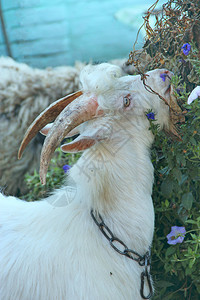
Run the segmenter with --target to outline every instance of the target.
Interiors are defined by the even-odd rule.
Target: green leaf
[[[186,164],[186,160],[184,155],[179,153],[177,153],[176,158],[178,164],[182,164],[184,167]]]
[[[166,167],[165,167],[158,172],[163,175],[165,174],[168,175],[169,173],[169,169],[167,165]]]
[[[163,181],[161,185],[161,191],[164,196],[170,196],[172,194],[173,188],[173,181],[169,179],[167,179]]]
[[[186,268],[185,275],[187,276],[192,274],[193,270],[190,268]]]
[[[178,181],[180,183],[182,179],[182,174],[180,170],[181,169],[176,168],[173,170],[173,174],[174,176]]]
[[[188,175],[184,174],[183,173],[180,184],[182,184],[188,179]]]
[[[195,146],[197,145],[196,141],[194,137],[191,137],[190,139],[190,143]]]
[[[176,247],[171,247],[173,246],[170,247],[167,249],[165,255],[166,253],[166,257],[170,256],[176,252]]]
[[[174,283],[168,282],[169,281],[160,280],[162,281],[158,281],[157,284],[159,287],[164,288],[162,287],[166,288],[169,287],[174,286]]]
[[[190,270],[193,266],[196,260],[195,258],[191,260],[190,259],[189,265]]]
[[[194,220],[187,220],[186,223],[192,224],[196,224],[198,223]]]
[[[184,194],[182,197],[182,204],[185,209],[190,210],[192,206],[194,199],[193,194],[192,196],[192,192],[191,192]]]

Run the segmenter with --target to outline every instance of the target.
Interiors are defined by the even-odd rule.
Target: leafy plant
[[[200,287],[200,204],[199,200],[200,192],[200,133],[199,129],[200,115],[200,103],[197,99],[190,107],[187,103],[186,84],[179,86],[180,80],[178,76],[174,76],[173,82],[180,95],[177,94],[179,101],[185,112],[186,122],[180,126],[179,131],[183,141],[170,141],[163,132],[156,132],[156,136],[152,154],[152,159],[155,169],[155,181],[153,195],[154,204],[156,216],[155,233],[153,245],[152,271],[156,286],[155,300],[161,299],[165,300],[172,299],[199,299]],[[186,230],[186,234],[182,243],[174,245],[168,245],[166,237],[171,230],[171,226],[184,226]],[[151,127],[155,125],[151,121]]]

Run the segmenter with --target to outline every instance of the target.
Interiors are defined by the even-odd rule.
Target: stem
[[[186,232],[186,234],[191,232],[200,231],[200,228],[196,228],[198,229],[194,229]]]

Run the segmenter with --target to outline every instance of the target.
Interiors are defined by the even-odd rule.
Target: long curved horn
[[[68,105],[60,114],[55,121],[46,138],[43,146],[41,154],[40,167],[40,179],[42,184],[45,184],[46,180],[46,175],[48,168],[49,163],[54,152],[57,147],[65,137],[72,129],[81,124],[96,117],[98,115],[102,115],[104,111],[100,110],[97,111],[98,105],[95,96],[88,97],[88,95],[83,95]]]
[[[22,142],[21,143],[18,153],[18,159],[20,159],[24,150],[29,143],[37,133],[39,131],[47,124],[50,122],[54,121],[55,119],[65,107],[69,104],[75,99],[83,94],[81,90],[77,92],[73,93],[58,100],[53,103],[42,112],[34,121],[29,127],[26,132]]]

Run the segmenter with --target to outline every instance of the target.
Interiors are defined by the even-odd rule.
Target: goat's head
[[[44,143],[41,155],[40,172],[41,181],[44,185],[49,162],[56,148],[65,137],[72,136],[78,133],[82,133],[73,142],[66,144],[61,147],[64,152],[75,152],[82,151],[92,146],[97,142],[108,138],[106,130],[102,130],[108,120],[117,120],[122,119],[127,116],[133,119],[139,116],[144,120],[146,111],[151,109],[156,114],[156,118],[161,127],[165,127],[169,130],[175,129],[170,125],[169,108],[171,99],[171,89],[170,80],[172,76],[172,72],[165,70],[155,70],[148,72],[143,79],[140,75],[132,76],[122,76],[121,68],[108,64],[103,64],[95,66],[86,66],[81,73],[80,78],[82,86],[82,90],[59,100],[50,105],[29,127],[19,150],[19,159],[25,147],[39,130],[47,136]],[[178,106],[173,100],[173,110],[178,111]],[[55,118],[55,121],[50,126],[46,124],[52,122]]]

